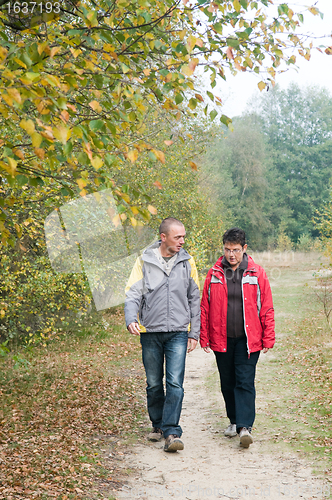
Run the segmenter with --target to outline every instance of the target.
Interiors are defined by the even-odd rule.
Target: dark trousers
[[[225,403],[227,415],[231,423],[236,425],[238,429],[242,427],[252,428],[255,418],[255,387],[254,383],[256,370],[256,366],[260,352],[251,353],[249,359],[247,350],[246,337],[239,338],[227,338],[227,352],[219,352],[215,351],[216,360],[220,377],[221,390]]]

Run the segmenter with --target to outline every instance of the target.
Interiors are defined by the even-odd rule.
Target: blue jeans
[[[227,416],[232,424],[236,424],[237,429],[244,427],[251,428],[255,419],[255,387],[254,383],[256,370],[256,366],[260,352],[251,353],[248,359],[247,345],[245,336],[240,338],[227,338],[227,352],[219,352],[215,351],[216,360],[220,377],[221,390],[225,403]]]
[[[164,433],[165,438],[171,434],[182,435],[182,430],[179,424],[180,417],[184,392],[183,388],[183,384],[188,337],[188,332],[166,332],[164,333],[142,333],[140,337],[142,348],[142,358],[146,374],[147,384],[147,406],[150,419],[153,427],[161,428]],[[166,392],[165,394],[163,381],[164,373],[164,359],[165,361],[166,383]]]

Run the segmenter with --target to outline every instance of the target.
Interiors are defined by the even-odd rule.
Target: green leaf
[[[63,147],[63,152],[65,156],[69,156],[73,149],[73,146],[72,142],[68,141]]]
[[[106,131],[106,129],[104,121],[100,119],[96,119],[98,120],[91,120],[89,123],[89,127],[91,131],[96,132],[101,132],[101,133]]]
[[[44,182],[42,178],[40,177],[30,177],[29,180],[29,184],[34,187],[43,186],[44,184]]]
[[[22,186],[29,183],[29,178],[27,176],[19,174],[15,177],[16,183],[19,185],[17,186]]]
[[[228,116],[224,115],[223,114],[220,118],[220,122],[226,125],[227,126],[229,126],[232,122],[232,121]]]
[[[191,98],[189,101],[188,105],[190,109],[194,110],[196,107],[198,102],[197,99]]]
[[[237,39],[230,37],[226,39],[226,41],[227,45],[233,48],[239,48],[240,46],[240,41]]]
[[[175,98],[175,102],[176,104],[180,104],[183,100],[183,95],[179,93],[177,94],[176,94]]]
[[[215,110],[213,110],[210,112],[210,116],[211,120],[215,120],[214,119],[218,114],[219,113]]]

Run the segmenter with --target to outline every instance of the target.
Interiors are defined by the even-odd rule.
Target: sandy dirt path
[[[230,498],[235,499],[267,498],[272,499],[311,499],[328,497],[329,485],[313,475],[309,463],[300,459],[295,452],[286,451],[271,439],[271,432],[266,429],[256,429],[253,434],[254,442],[249,449],[240,448],[238,437],[228,438],[223,436],[222,428],[228,424],[222,399],[220,394],[208,394],[205,381],[208,373],[216,368],[213,354],[208,355],[198,347],[195,351],[188,355],[185,380],[185,395],[181,420],[185,450],[170,454],[163,451],[163,442],[140,444],[134,446],[131,453],[126,456],[124,466],[136,471],[115,498],[122,499],[138,498],[144,500],[151,500],[173,498],[193,500],[218,499]],[[274,358],[271,351],[266,355],[261,355],[257,369],[257,381],[261,369]],[[266,401],[262,390],[257,395],[257,413],[265,411]]]

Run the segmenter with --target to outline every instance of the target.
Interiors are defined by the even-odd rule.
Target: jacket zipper
[[[242,294],[243,311],[244,325],[244,329],[246,337],[247,349],[248,354],[248,358],[250,358],[250,353],[248,341],[248,336],[246,328],[245,310],[245,306],[244,303],[245,299],[244,294],[243,283],[244,273],[243,274],[241,282]],[[247,270],[248,272],[248,269]]]
[[[169,322],[169,277],[167,277],[166,285],[167,289],[167,329],[168,333],[170,331]]]

